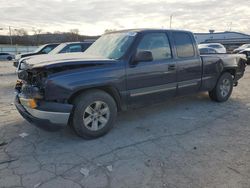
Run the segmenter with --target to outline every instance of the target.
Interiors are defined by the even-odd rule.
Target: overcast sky
[[[170,15],[173,15],[172,29],[183,29],[190,30],[194,32],[206,32],[210,29],[214,29],[220,31],[230,30],[244,32],[250,34],[250,13],[249,9],[250,5],[250,0],[0,0],[0,16],[1,18],[0,27],[6,30],[0,30],[0,35],[7,31],[7,27],[12,26],[25,29],[31,31],[33,27],[42,29],[43,32],[68,31],[71,29],[79,29],[81,34],[90,35],[98,35],[103,33],[105,29],[116,29],[141,28],[169,28],[169,23]]]

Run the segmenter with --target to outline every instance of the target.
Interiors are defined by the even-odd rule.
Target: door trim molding
[[[150,94],[162,92],[166,91],[175,90],[177,89],[177,83],[169,83],[171,84],[167,84],[155,86],[142,88],[138,89],[130,90],[130,97],[134,97]]]

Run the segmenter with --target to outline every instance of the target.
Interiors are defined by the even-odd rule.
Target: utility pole
[[[11,30],[11,26],[9,26],[9,34],[11,46],[12,46],[13,42],[12,41],[12,35]]]
[[[172,27],[172,21],[173,15],[171,13],[170,17],[170,21],[169,26],[171,30]]]

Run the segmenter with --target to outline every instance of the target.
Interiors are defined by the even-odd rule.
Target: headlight
[[[20,67],[18,67],[22,70],[25,70],[26,68],[26,64],[25,63],[21,61],[20,63],[19,61]]]
[[[16,61],[17,60],[21,59],[21,55],[19,54],[15,56]]]
[[[22,70],[26,70],[30,67],[29,66],[26,61],[27,60],[20,60],[19,63],[19,69]]]
[[[25,70],[22,70],[18,71],[18,78],[22,80],[27,80],[28,78],[28,72]]]

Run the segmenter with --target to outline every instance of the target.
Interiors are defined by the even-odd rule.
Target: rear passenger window
[[[195,54],[192,39],[190,35],[186,33],[182,32],[174,32],[173,35],[175,42],[177,52],[177,56],[181,58],[184,58],[193,57]]]
[[[73,44],[66,46],[62,51],[61,49],[60,53],[66,53],[81,52],[82,50],[82,46],[79,44]]]
[[[151,51],[153,56],[153,60],[164,60],[172,58],[172,56],[169,42],[168,38],[165,33],[151,33],[149,34],[145,34],[138,46],[137,51]]]

